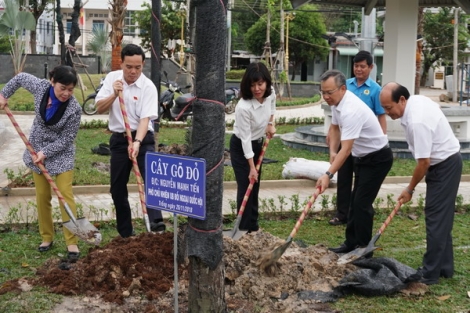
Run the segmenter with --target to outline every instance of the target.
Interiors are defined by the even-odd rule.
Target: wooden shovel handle
[[[131,160],[133,164],[133,170],[135,174],[138,186],[139,195],[144,219],[147,214],[144,191],[141,173],[140,172],[136,158],[132,158]],[[126,133],[127,140],[129,145],[132,145],[132,138],[130,126],[123,98],[122,91],[119,91],[119,99],[122,116],[123,116]]]
[[[317,188],[315,192],[310,198],[302,213],[296,223],[292,231],[289,236],[291,240],[297,233],[305,218],[313,204],[321,192],[321,186],[317,186]]]
[[[254,184],[254,179],[251,179],[249,185],[245,194],[240,208],[238,214],[238,216],[242,216],[246,206],[246,204],[253,188]],[[267,136],[266,138],[261,151],[257,162],[256,167],[258,173],[265,153],[270,140]]]
[[[30,153],[32,157],[37,157],[37,154],[16,121],[11,111],[7,105],[5,105],[4,109],[7,115],[18,133],[26,146],[27,149]],[[54,181],[46,168],[42,162],[38,162],[37,165],[55,193],[66,209],[70,210],[68,205],[65,200]],[[75,225],[76,224],[76,220],[72,213],[68,215]]]
[[[402,203],[400,200],[396,205],[395,207],[379,229],[378,234],[382,234],[388,225],[396,214],[400,208],[402,204]]]

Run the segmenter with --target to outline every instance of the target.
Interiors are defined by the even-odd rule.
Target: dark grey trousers
[[[355,157],[354,172],[355,173],[354,186],[351,198],[351,205],[348,217],[345,234],[346,239],[344,243],[347,247],[354,248],[357,246],[367,246],[372,238],[373,219],[375,212],[373,208],[373,203],[381,187],[383,181],[387,175],[393,163],[393,155],[392,150],[388,146],[362,157]]]
[[[429,168],[425,180],[427,186],[426,195],[425,214],[427,247],[423,260],[423,277],[430,279],[437,279],[440,277],[448,278],[453,276],[454,272],[452,237],[452,231],[454,218],[455,202],[461,177],[462,169],[462,158],[460,153],[456,153],[444,161]]]
[[[350,154],[345,161],[337,173],[337,210],[336,217],[342,221],[346,221],[348,217],[349,211],[351,204],[351,198],[353,182],[354,170],[354,160],[351,154]]]

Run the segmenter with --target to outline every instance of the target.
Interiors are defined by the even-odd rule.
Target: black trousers
[[[355,176],[354,183],[354,187],[352,193],[351,206],[348,218],[345,235],[346,237],[345,243],[348,247],[365,246],[369,243],[372,237],[373,219],[375,212],[373,208],[373,203],[381,187],[383,181],[387,175],[393,163],[393,157],[392,150],[387,146],[375,152],[369,154],[363,157],[354,158],[354,172]]]
[[[342,221],[346,221],[349,213],[349,209],[351,205],[351,198],[353,182],[354,166],[354,160],[351,154],[350,154],[345,161],[341,167],[338,171],[337,180],[337,210],[336,217]]]
[[[133,230],[131,209],[128,199],[128,191],[127,186],[131,172],[133,168],[133,164],[128,155],[128,145],[127,138],[121,133],[113,133],[110,139],[110,145],[111,157],[110,161],[111,181],[110,191],[112,196],[113,202],[116,209],[117,231],[123,237],[127,237],[131,236]],[[155,142],[153,132],[149,131],[142,141],[137,160],[138,166],[142,177],[142,181],[145,182],[145,155],[147,151],[155,151]],[[147,208],[147,213],[151,221],[162,219],[162,215],[160,210],[155,210]],[[133,132],[131,137],[135,138],[135,132]]]
[[[244,155],[242,147],[241,140],[233,134],[230,141],[230,154],[232,166],[233,167],[237,184],[237,214],[239,211],[244,197],[250,183],[249,176],[250,168],[247,160]],[[258,177],[258,182],[255,183],[246,204],[245,209],[240,224],[239,229],[253,231],[257,231],[259,228],[258,222],[259,210],[259,202],[258,200],[260,183],[262,166],[260,166]],[[254,158],[255,166],[257,162],[262,149],[263,140],[252,141],[252,147],[254,154]]]
[[[454,218],[455,202],[461,177],[462,169],[462,158],[460,153],[456,153],[444,161],[429,168],[425,178],[426,186],[426,202],[424,210],[425,214],[426,230],[426,250],[423,260],[423,277],[430,279],[438,279],[440,276],[448,278],[452,277],[454,273],[454,260],[453,256],[452,231]]]

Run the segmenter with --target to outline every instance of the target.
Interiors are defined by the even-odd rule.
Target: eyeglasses
[[[323,95],[326,95],[330,96],[336,92],[338,90],[339,90],[340,87],[337,88],[333,90],[327,91],[321,91],[319,92]]]

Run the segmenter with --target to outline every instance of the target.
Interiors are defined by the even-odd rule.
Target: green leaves
[[[23,30],[35,30],[36,26],[36,22],[32,13],[28,11],[20,11],[18,2],[13,0],[4,0],[5,8],[3,15],[0,18],[0,36],[4,36],[9,35],[11,30],[13,36],[10,37],[11,52],[15,73],[18,73],[22,71],[24,64],[25,57],[23,55],[26,43],[22,38]]]

